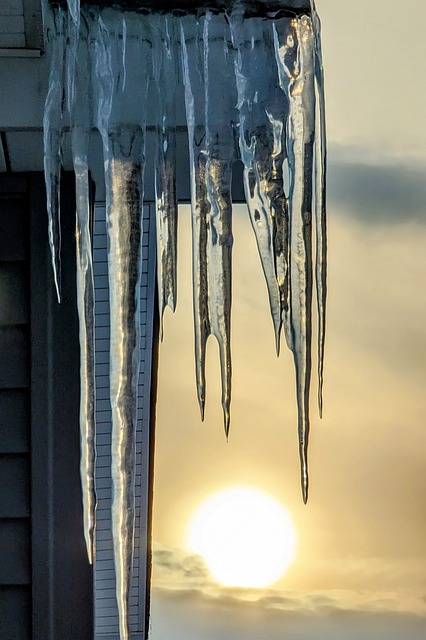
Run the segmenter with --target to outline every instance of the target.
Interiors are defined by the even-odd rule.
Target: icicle
[[[232,219],[231,186],[232,166],[234,159],[234,139],[231,118],[232,105],[235,100],[235,86],[233,82],[232,63],[224,35],[226,23],[223,16],[215,16],[209,12],[197,23],[195,39],[190,27],[186,33],[181,23],[182,53],[191,168],[191,194],[192,210],[195,347],[197,390],[202,417],[204,415],[205,393],[205,355],[207,338],[213,333],[219,343],[222,384],[222,399],[225,433],[229,431],[231,383],[230,329],[231,287]]]
[[[68,11],[77,29],[78,30],[79,30],[80,24],[80,0],[67,0]]]
[[[173,19],[168,16],[155,16],[152,21],[153,27],[153,51],[154,67],[153,71],[158,100],[156,131],[155,186],[157,235],[157,262],[159,310],[162,338],[162,320],[166,305],[175,312],[177,297],[177,231],[178,209],[176,186],[176,140],[175,117],[176,81],[176,46]]]
[[[122,90],[124,93],[126,86],[126,80],[127,70],[126,72],[127,64],[126,60],[127,56],[127,25],[126,18],[123,14],[122,21],[122,77]]]
[[[327,273],[327,237],[326,214],[326,166],[327,162],[326,151],[326,133],[325,110],[324,79],[321,40],[321,27],[320,20],[315,8],[315,4],[312,1],[312,15],[315,38],[315,80],[316,102],[316,113],[315,164],[315,208],[316,230],[316,282],[318,317],[318,402],[319,414],[322,419],[323,403],[323,378],[326,317]]]
[[[312,243],[312,192],[315,185],[316,273],[318,316],[318,403],[321,416],[325,333],[326,249],[325,172],[326,168],[324,93],[319,20],[312,0],[311,15],[248,17],[244,12],[244,3],[236,2],[230,15],[206,11],[203,16],[146,14],[90,5],[80,8],[80,0],[67,0],[68,13],[57,3],[42,2],[51,67],[44,119],[45,168],[50,245],[56,290],[60,298],[60,181],[64,107],[71,115],[71,136],[76,185],[77,287],[81,352],[81,395],[80,418],[82,454],[81,463],[85,534],[89,560],[93,560],[95,432],[93,273],[91,258],[88,149],[91,127],[96,125],[103,140],[107,215],[111,326],[110,349],[110,393],[112,412],[112,531],[121,640],[129,640],[129,595],[133,554],[135,442],[139,364],[139,298],[142,227],[146,92],[151,78],[151,60],[158,102],[155,180],[157,211],[159,303],[161,317],[167,305],[174,311],[176,298],[177,208],[175,173],[176,148],[175,111],[176,40],[180,39],[190,155],[193,255],[194,316],[197,393],[202,415],[205,402],[205,359],[207,338],[214,334],[219,344],[225,431],[228,435],[231,388],[230,328],[232,231],[231,179],[236,150],[235,131],[244,167],[244,183],[247,203],[266,280],[278,351],[282,324],[295,360],[303,501],[308,497],[309,396],[311,369]],[[284,189],[284,176],[288,171],[290,188],[288,201]]]
[[[200,94],[201,86],[198,87],[198,94],[192,89],[190,69],[190,61],[183,24],[181,22],[181,39],[183,72],[188,132],[191,179],[192,234],[193,242],[193,294],[195,341],[195,355],[197,394],[202,418],[204,420],[205,392],[205,356],[207,339],[210,333],[210,322],[208,310],[207,253],[207,219],[208,205],[206,191],[205,168],[205,158],[198,149],[205,138],[205,131],[200,125],[196,125],[196,115],[200,113],[200,106],[195,104],[195,100]],[[195,54],[193,52],[192,57],[194,65]],[[198,47],[198,36],[197,41],[193,47]]]
[[[290,174],[291,258],[290,268],[291,306],[290,311],[293,355],[295,360],[298,410],[299,451],[301,462],[301,477],[303,498],[306,503],[308,496],[308,464],[307,459],[309,428],[309,395],[311,370],[312,260],[312,192],[313,148],[315,133],[314,56],[314,36],[311,19],[306,15],[292,20],[290,24],[286,21],[276,22],[274,28],[277,61],[281,86],[288,96],[290,107],[287,146]]]
[[[219,344],[222,388],[222,404],[226,437],[229,431],[231,391],[231,362],[230,339],[232,247],[232,210],[231,191],[232,169],[235,158],[235,144],[232,119],[232,109],[236,99],[235,81],[233,71],[233,62],[225,33],[227,25],[223,15],[216,15],[208,12],[204,18],[203,35],[203,54],[205,102],[206,148],[206,177],[207,197],[210,204],[207,248],[209,296],[208,301],[211,329]]]
[[[93,563],[94,553],[94,537],[96,501],[94,476],[95,472],[95,380],[94,357],[94,291],[90,225],[90,202],[88,160],[87,155],[89,131],[74,128],[72,136],[73,161],[76,180],[76,197],[77,219],[76,229],[77,251],[77,298],[79,318],[80,353],[80,425],[81,459],[80,470],[82,486],[84,530],[89,561]]]
[[[125,126],[115,131],[110,129],[108,133],[109,141],[106,160],[107,210],[107,221],[109,244],[108,259],[111,319],[110,368],[110,383],[113,427],[111,448],[112,462],[111,472],[113,484],[112,522],[117,598],[120,617],[121,640],[128,640],[128,609],[133,553],[134,510],[135,436],[137,416],[137,389],[140,358],[139,320],[140,259],[142,203],[142,156],[143,134],[141,128]]]
[[[279,88],[276,67],[270,64],[274,49],[270,22],[257,18],[245,19],[243,11],[238,8],[229,16],[233,42],[238,52],[235,69],[238,92],[238,106],[240,114],[240,152],[244,167],[244,184],[247,204],[267,284],[271,311],[275,332],[276,348],[279,353],[281,325],[284,319],[286,338],[290,341],[288,314],[289,282],[288,277],[288,213],[283,181],[283,164],[285,157],[285,123],[288,113],[288,104]]]
[[[71,50],[68,63],[72,70],[67,75],[68,81],[67,92],[70,103],[72,151],[76,185],[76,240],[77,272],[77,303],[79,318],[80,362],[80,435],[81,453],[80,470],[82,490],[84,531],[89,562],[94,561],[94,540],[96,501],[95,486],[95,347],[94,310],[94,283],[92,258],[90,197],[88,157],[91,123],[91,91],[88,66],[87,28],[84,33],[73,38],[75,45]]]
[[[48,234],[54,280],[58,301],[61,301],[61,263],[60,259],[61,243],[60,218],[60,182],[62,162],[62,132],[64,103],[64,83],[66,40],[66,29],[67,15],[62,9],[58,8],[53,12],[46,3],[43,7],[43,14],[47,46],[49,51],[50,65],[49,86],[45,104],[43,123],[44,133],[44,168],[46,188],[48,223]]]
[[[107,208],[108,254],[108,273],[110,293],[110,394],[112,413],[111,475],[113,486],[112,515],[112,529],[120,635],[121,640],[129,640],[129,600],[133,552],[134,522],[135,438],[137,418],[137,393],[140,359],[140,312],[139,308],[143,198],[143,180],[145,161],[145,123],[146,89],[149,79],[147,58],[151,45],[147,37],[147,30],[136,21],[128,21],[127,28],[132,29],[127,38],[129,51],[139,63],[127,68],[126,88],[123,92],[119,78],[119,71],[122,61],[116,39],[124,37],[114,30],[115,22],[110,18],[115,14],[101,13],[97,18],[93,36],[95,67],[93,73],[98,128],[103,139]]]

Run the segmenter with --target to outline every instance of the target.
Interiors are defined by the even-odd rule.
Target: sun
[[[214,579],[225,586],[256,588],[263,588],[276,582],[284,573],[294,558],[296,542],[296,533],[289,514],[278,501],[268,494],[256,488],[243,486],[231,488],[210,497],[197,509],[189,525],[187,542],[190,549],[203,557]]]

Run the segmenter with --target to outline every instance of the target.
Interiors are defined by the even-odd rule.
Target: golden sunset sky
[[[419,640],[426,634],[426,277],[426,42],[424,35],[426,4],[421,0],[317,0],[317,8],[322,20],[329,149],[329,186],[328,209],[329,247],[328,314],[323,421],[317,419],[315,361],[311,396],[310,499],[305,507],[300,492],[294,367],[292,356],[283,343],[280,359],[276,358],[265,283],[245,205],[234,206],[233,314],[232,319],[233,388],[229,443],[223,434],[217,345],[209,340],[206,415],[204,424],[200,420],[194,378],[189,205],[180,207],[178,308],[174,316],[167,311],[160,354],[154,498],[154,563],[151,640],[284,640],[290,639]],[[194,510],[211,494],[241,483],[269,492],[288,509],[298,535],[295,561],[280,581],[265,590],[233,589],[216,585],[199,559],[185,549],[187,529]]]

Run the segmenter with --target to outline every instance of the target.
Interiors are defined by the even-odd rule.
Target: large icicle
[[[58,301],[61,299],[61,262],[60,258],[61,244],[60,217],[60,182],[62,163],[62,147],[64,102],[65,62],[67,13],[58,7],[54,12],[47,7],[47,0],[44,0],[43,9],[43,14],[46,42],[50,60],[49,86],[45,104],[43,123],[44,135],[44,169],[46,188],[48,223],[48,234],[54,280]]]
[[[155,174],[156,219],[157,225],[157,262],[159,311],[162,336],[162,319],[166,305],[175,311],[177,299],[177,230],[178,208],[176,188],[176,141],[175,114],[177,59],[175,32],[175,24],[173,18],[161,15],[152,17],[153,31],[153,72],[158,101],[157,109]]]
[[[279,349],[281,325],[283,320],[288,343],[290,339],[288,319],[289,282],[288,277],[288,212],[283,180],[283,164],[285,157],[285,124],[288,114],[288,103],[278,85],[277,70],[270,62],[273,57],[274,48],[271,21],[258,18],[245,19],[243,9],[236,9],[230,16],[231,31],[234,45],[238,52],[235,68],[238,92],[238,106],[240,114],[240,152],[244,167],[244,183],[246,199],[267,284],[271,311],[275,332],[277,353]]]
[[[133,553],[134,527],[135,436],[137,419],[137,391],[140,361],[140,276],[143,202],[143,180],[145,161],[145,123],[146,89],[149,80],[148,53],[151,45],[147,28],[136,20],[128,20],[125,28],[128,52],[139,62],[126,69],[126,83],[122,82],[123,20],[117,24],[113,12],[102,11],[94,22],[94,64],[93,73],[97,106],[97,125],[103,139],[107,209],[108,255],[108,273],[110,293],[110,394],[112,413],[111,475],[113,486],[112,513],[112,530],[120,636],[121,640],[129,640],[129,600]]]
[[[134,513],[135,435],[137,415],[137,391],[140,356],[139,324],[141,218],[143,209],[142,198],[142,157],[143,131],[138,127],[127,126],[115,130],[110,128],[108,132],[108,146],[106,150],[107,222],[109,244],[108,259],[111,319],[110,364],[110,381],[112,416],[112,441],[111,448],[112,464],[111,473],[113,485],[112,522],[117,599],[119,611],[121,640],[129,638],[128,620],[129,598],[133,555]]]
[[[88,38],[87,27],[80,35],[75,24],[75,37],[70,39],[76,44],[70,51],[69,63],[74,71],[67,74],[68,80],[67,92],[70,100],[72,150],[76,189],[76,226],[77,302],[79,318],[80,360],[80,435],[81,455],[80,470],[82,489],[84,531],[89,561],[93,563],[96,500],[95,487],[95,338],[94,311],[94,283],[92,257],[91,228],[91,204],[89,182],[88,154],[92,117],[91,110],[91,91],[89,71],[87,66],[88,54]],[[74,27],[70,26],[71,34]]]
[[[295,363],[298,411],[299,451],[301,463],[301,478],[303,499],[306,503],[308,496],[308,463],[307,458],[309,431],[309,396],[311,372],[312,260],[312,215],[313,147],[315,135],[314,56],[315,39],[310,16],[303,16],[290,21],[277,21],[274,26],[276,49],[276,56],[280,77],[280,84],[289,97],[290,110],[288,128],[287,146],[290,174],[291,258],[290,267],[290,313],[293,355]]]
[[[188,21],[181,25],[182,54],[191,166],[191,192],[192,214],[194,311],[197,390],[201,412],[203,417],[205,400],[205,361],[206,343],[209,335],[215,335],[219,345],[222,383],[222,400],[225,434],[229,432],[231,384],[230,328],[231,290],[232,218],[231,181],[235,147],[231,113],[235,97],[232,60],[225,35],[226,23],[224,16],[208,13],[194,25]]]

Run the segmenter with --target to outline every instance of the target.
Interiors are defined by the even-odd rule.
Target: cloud
[[[426,223],[426,168],[417,164],[412,160],[398,164],[387,164],[379,165],[358,160],[362,155],[359,150],[353,153],[357,161],[348,161],[346,152],[344,159],[341,151],[332,151],[328,171],[328,182],[329,210],[334,213],[338,213],[343,210],[355,215],[360,222],[371,224],[382,224],[403,223],[413,221]]]
[[[196,592],[181,594],[154,591],[152,603],[150,640],[183,640],[189,638],[200,640],[257,640],[264,638],[271,640],[283,640],[287,638],[294,640],[339,640],[399,640],[423,640],[424,634],[425,618],[417,615],[387,611],[379,612],[346,610],[335,608],[324,599],[324,606],[314,611],[309,609],[299,610],[268,607],[259,607],[258,603],[240,601],[223,598],[219,600],[210,600]]]
[[[176,596],[179,591],[189,594],[195,592],[204,593],[208,593],[212,582],[209,572],[203,560],[200,556],[188,553],[184,550],[177,548],[170,549],[164,546],[156,544],[153,551],[153,582],[157,589],[168,591],[173,591]]]
[[[202,558],[178,548],[167,548],[161,545],[155,545],[153,557],[153,586],[155,591],[165,598],[204,603],[207,607],[231,610],[244,611],[248,606],[259,613],[272,612],[326,615],[342,612],[371,613],[400,612],[426,616],[426,602],[423,592],[416,593],[402,589],[375,590],[371,589],[326,589],[306,591],[273,588],[265,589],[256,589],[223,587],[213,580]],[[343,562],[325,561],[319,566],[313,565],[312,571],[345,573],[357,572],[362,581],[362,574],[367,584],[374,584],[374,576],[381,577],[387,573],[395,577],[399,566],[389,565],[386,559],[372,558],[361,561],[348,559]],[[417,578],[416,573],[422,572],[421,563],[413,563],[412,568],[413,581]]]

